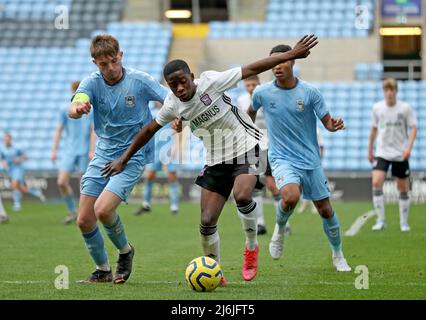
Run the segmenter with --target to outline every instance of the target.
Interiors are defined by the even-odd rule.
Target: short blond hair
[[[397,79],[391,78],[387,78],[383,80],[383,90],[390,89],[398,90],[398,84],[396,80]]]
[[[92,58],[96,59],[97,58],[107,56],[115,56],[120,52],[120,48],[118,40],[114,37],[110,35],[96,35],[92,40],[91,44],[90,51]]]

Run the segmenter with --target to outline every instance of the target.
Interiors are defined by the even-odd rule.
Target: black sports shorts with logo
[[[257,144],[256,147],[252,149],[243,155],[237,157],[230,161],[228,161],[211,166],[205,166],[197,178],[195,183],[201,187],[210,191],[215,192],[221,195],[227,200],[233,188],[236,177],[242,174],[250,174],[256,176],[257,180],[255,188],[258,189],[262,189],[264,185],[259,180],[259,148]],[[257,161],[253,161],[255,156],[257,157]]]
[[[373,170],[379,170],[387,172],[390,166],[392,167],[391,170],[392,176],[403,179],[409,177],[410,175],[409,163],[408,160],[402,161],[391,161],[378,157],[375,160],[373,167]]]

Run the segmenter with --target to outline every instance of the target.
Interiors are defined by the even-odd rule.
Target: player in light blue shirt
[[[154,162],[146,165],[143,200],[141,207],[135,212],[135,215],[139,215],[151,211],[151,204],[154,181],[157,173],[161,171],[163,167],[167,169],[168,189],[170,205],[170,210],[172,214],[177,214],[179,209],[179,184],[177,180],[177,172],[179,168],[179,155],[180,149],[181,133],[176,134],[170,123],[161,129],[155,137],[155,153]],[[152,116],[155,117],[158,112],[157,108],[153,107],[151,110]]]
[[[67,206],[68,214],[63,223],[68,224],[76,220],[77,216],[77,208],[73,190],[70,184],[70,175],[75,172],[80,175],[86,171],[89,161],[93,158],[94,146],[96,139],[93,128],[93,113],[90,113],[88,117],[83,117],[77,120],[68,118],[68,107],[62,108],[58,114],[58,124],[54,136],[52,145],[51,160],[56,163],[57,157],[57,153],[62,133],[65,130],[66,138],[64,142],[65,146],[58,165],[59,169],[57,184],[60,192]],[[71,84],[71,90],[74,95],[81,81],[76,81]]]
[[[119,158],[129,146],[141,128],[153,120],[148,105],[150,101],[157,101],[163,103],[168,91],[151,76],[143,72],[128,68],[122,68],[122,53],[118,41],[110,35],[98,35],[92,39],[90,51],[94,62],[99,70],[86,78],[82,81],[73,98],[68,113],[70,117],[76,119],[88,114],[93,106],[94,128],[98,139],[94,156],[81,180],[81,189],[79,213],[77,223],[82,233],[87,248],[96,265],[96,271],[84,281],[89,283],[104,282],[112,282],[118,284],[126,282],[131,274],[134,249],[129,243],[120,216],[115,212],[121,201],[126,201],[133,187],[139,180],[143,172],[145,164],[153,161],[154,143],[149,143],[136,154],[128,164],[123,172],[107,179],[101,175],[101,170],[108,162]],[[97,225],[97,219],[102,223],[108,236],[119,252],[116,273],[112,275],[102,235]]]
[[[269,142],[269,149],[268,153],[273,175],[282,198],[281,203],[277,211],[277,223],[269,247],[271,256],[275,259],[279,259],[283,253],[284,228],[298,202],[302,192],[305,199],[312,200],[322,218],[324,230],[329,240],[333,255],[333,264],[337,271],[352,271],[343,256],[339,222],[329,200],[330,194],[326,178],[321,165],[320,152],[317,137],[317,118],[321,121],[326,129],[332,132],[344,129],[343,119],[337,118],[332,118],[321,94],[318,89],[306,82],[293,76],[294,60],[280,64],[272,69],[275,79],[269,83],[257,87],[253,95],[253,106],[247,111],[254,120],[258,108],[263,107]],[[270,55],[275,55],[291,50],[291,46],[283,45],[278,45],[271,50]]]
[[[45,197],[40,189],[28,188],[25,182],[24,175],[25,171],[24,169],[23,162],[28,159],[24,152],[19,148],[13,146],[12,140],[12,136],[8,131],[4,135],[4,146],[0,150],[0,160],[3,160],[3,166],[6,170],[11,181],[12,194],[13,200],[13,211],[20,211],[22,206],[21,204],[22,200],[22,193],[29,194],[40,199],[43,203],[45,201]]]

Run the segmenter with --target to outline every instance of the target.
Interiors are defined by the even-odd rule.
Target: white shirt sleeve
[[[417,122],[415,114],[413,110],[410,105],[407,105],[407,127],[410,128],[417,126]]]
[[[224,92],[228,90],[237,86],[242,79],[242,71],[241,67],[237,67],[223,72],[209,71],[204,72],[200,78],[204,78],[204,80],[210,82],[215,89],[220,92]]]
[[[376,110],[377,110],[376,106],[374,104],[372,114],[372,126],[373,128],[377,128],[378,126],[378,119]]]
[[[175,119],[175,118],[179,116],[176,111],[176,109],[174,105],[172,97],[172,93],[169,93],[164,101],[164,103],[160,110],[158,112],[155,119],[156,121],[160,126],[164,126]]]

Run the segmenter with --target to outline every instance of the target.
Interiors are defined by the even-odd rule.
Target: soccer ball
[[[213,259],[209,257],[205,256],[201,256],[192,260],[187,266],[185,275],[186,281],[189,287],[195,291],[200,292],[209,292],[214,290],[218,286],[222,276],[222,271],[220,265]]]

